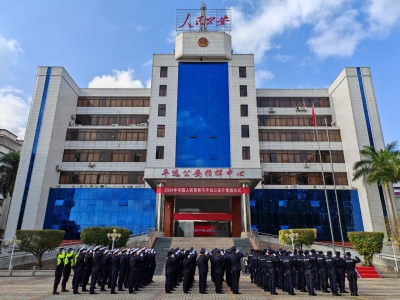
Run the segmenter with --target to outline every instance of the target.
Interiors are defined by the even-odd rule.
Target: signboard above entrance
[[[218,194],[233,195],[250,194],[250,189],[246,187],[157,187],[156,193],[161,194]]]

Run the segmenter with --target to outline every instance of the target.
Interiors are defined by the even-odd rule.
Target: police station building
[[[261,232],[277,235],[280,229],[311,227],[317,228],[318,240],[330,240],[329,211],[335,240],[340,240],[339,213],[343,231],[384,231],[385,202],[381,188],[376,184],[368,185],[364,179],[352,181],[352,165],[361,158],[358,150],[369,144],[382,149],[384,144],[370,70],[366,67],[351,67],[343,69],[328,88],[308,89],[256,89],[253,54],[233,54],[229,10],[207,10],[207,15],[199,10],[177,12],[177,31],[174,54],[153,54],[151,88],[136,89],[106,88],[79,88],[63,67],[39,67],[31,107],[20,164],[9,215],[5,238],[10,239],[17,229],[61,229],[66,231],[65,239],[78,239],[81,229],[90,226],[118,226],[128,228],[133,234],[155,228],[159,236],[176,237],[216,236],[221,237],[247,237],[255,227]],[[314,104],[316,127],[312,125],[312,108]]]

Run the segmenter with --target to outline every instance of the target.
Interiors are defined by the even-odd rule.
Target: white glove
[[[208,251],[205,251],[205,254],[208,255]]]
[[[235,251],[238,253],[240,253],[240,250],[238,249]]]
[[[171,257],[174,258],[174,254],[172,254]]]

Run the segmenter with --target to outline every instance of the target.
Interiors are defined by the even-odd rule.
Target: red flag
[[[312,124],[315,128],[316,126],[316,117],[314,109],[314,105],[313,103],[312,110]]]

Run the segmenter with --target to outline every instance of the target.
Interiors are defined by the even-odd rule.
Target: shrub
[[[19,245],[19,250],[31,253],[36,257],[38,265],[38,269],[42,269],[42,255],[47,251],[51,251],[58,247],[61,243],[65,235],[65,231],[59,230],[18,230],[16,233],[16,238],[22,242]]]
[[[105,246],[108,245],[111,247],[112,242],[108,239],[107,234],[112,233],[115,228],[120,235],[121,233],[121,238],[117,241],[115,241],[114,246],[115,248],[124,247],[128,241],[130,232],[128,229],[116,227],[88,227],[83,229],[82,229],[81,233],[80,238],[82,242],[88,245],[101,245]]]
[[[314,228],[305,228],[303,229],[290,229],[280,230],[279,233],[279,241],[281,244],[292,245],[291,239],[285,236],[285,234],[290,234],[291,232],[296,233],[300,234],[299,235],[298,237],[294,239],[294,243],[295,247],[302,249],[303,245],[308,247],[312,245],[314,242],[317,236],[317,230]]]
[[[364,260],[363,265],[372,266],[372,261],[373,255],[381,252],[383,245],[384,233],[380,232],[348,232],[347,234],[350,242],[353,244],[354,248],[359,254],[364,256]]]

